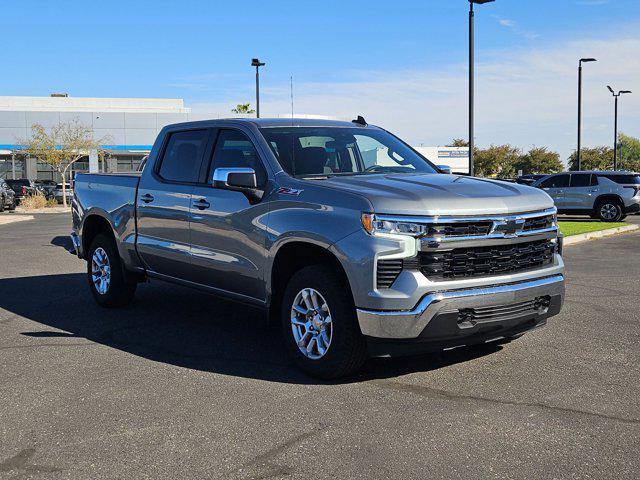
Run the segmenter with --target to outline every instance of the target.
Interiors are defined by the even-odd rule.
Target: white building
[[[469,151],[468,147],[425,147],[422,146],[413,148],[437,165],[446,165],[451,167],[453,173],[469,173]]]
[[[40,124],[46,127],[51,127],[59,123],[76,120],[92,128],[96,138],[108,138],[108,143],[102,146],[110,153],[110,158],[102,169],[109,171],[130,171],[136,167],[140,160],[150,149],[160,129],[165,125],[189,120],[191,110],[185,107],[183,99],[87,98],[78,98],[54,94],[49,97],[0,97],[0,178],[56,179],[48,166],[31,159],[26,159],[14,153],[19,150],[21,142],[29,138],[32,124]],[[73,168],[77,171],[88,170],[88,162],[78,162]]]

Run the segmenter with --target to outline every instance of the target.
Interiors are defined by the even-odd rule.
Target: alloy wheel
[[[301,353],[309,359],[318,360],[326,354],[331,344],[333,328],[331,315],[328,304],[320,292],[312,288],[305,288],[296,295],[291,310],[291,328],[296,343]]]
[[[612,220],[616,218],[618,214],[618,209],[616,205],[610,203],[606,203],[601,206],[600,211],[602,218],[606,219],[607,220]]]
[[[97,292],[102,295],[106,294],[109,289],[111,277],[111,272],[109,259],[105,251],[101,246],[95,249],[92,258],[91,269],[92,281]]]

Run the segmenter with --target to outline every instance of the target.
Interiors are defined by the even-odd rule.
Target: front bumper
[[[563,275],[554,275],[522,282],[484,287],[445,291],[431,293],[423,297],[415,308],[409,311],[380,311],[357,309],[357,315],[362,333],[367,337],[380,339],[413,340],[424,342],[435,342],[453,346],[468,344],[465,339],[477,336],[484,338],[484,334],[499,336],[508,330],[517,329],[528,325],[532,328],[542,323],[548,318],[559,313],[563,302],[565,290]]]

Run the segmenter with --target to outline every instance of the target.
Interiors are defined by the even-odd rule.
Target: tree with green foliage
[[[560,159],[560,155],[547,149],[546,147],[532,147],[528,152],[520,157],[516,162],[514,167],[516,171],[522,170],[523,174],[548,174],[560,172],[565,168]]]
[[[451,143],[452,144],[447,145],[447,147],[469,147],[469,142],[466,140],[458,138],[454,138]]]
[[[517,172],[516,165],[521,156],[521,151],[517,148],[507,144],[498,146],[492,145],[486,149],[478,149],[474,150],[474,159],[475,175],[482,177],[498,177],[507,178],[514,177]]]
[[[637,172],[640,172],[640,139],[620,133],[618,137],[618,165],[620,169]]]
[[[238,104],[235,108],[231,109],[232,113],[241,114],[251,114],[255,113],[255,110],[250,107],[250,103],[245,103],[243,104]]]
[[[586,148],[581,149],[581,170],[609,170],[613,169],[613,149],[605,146],[600,147]],[[569,158],[569,164],[570,170],[578,170],[577,159],[577,152],[573,152]]]

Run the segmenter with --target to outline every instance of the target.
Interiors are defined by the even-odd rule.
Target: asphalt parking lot
[[[319,383],[291,368],[280,346],[276,330],[268,328],[258,312],[179,287],[155,282],[140,286],[135,304],[123,310],[102,310],[94,304],[84,280],[84,263],[67,252],[70,216],[44,213],[33,220],[0,227],[0,478],[197,478],[262,479],[271,478],[362,479],[491,478],[638,478],[640,474],[640,254],[640,232],[567,248],[568,288],[564,311],[546,326],[511,344],[400,359],[371,359],[360,377],[336,384]]]

